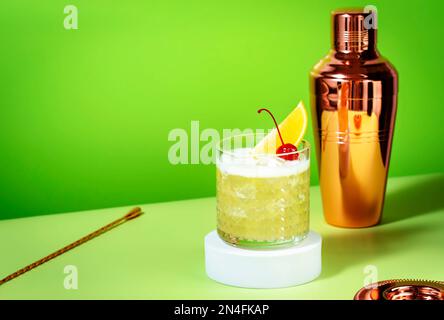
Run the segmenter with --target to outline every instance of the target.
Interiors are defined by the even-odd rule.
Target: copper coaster
[[[395,280],[391,280],[381,281],[362,288],[358,291],[354,297],[355,300],[444,300],[444,281],[419,280],[397,279]]]

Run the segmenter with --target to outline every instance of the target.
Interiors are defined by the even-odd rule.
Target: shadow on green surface
[[[415,245],[415,239],[421,238],[424,234],[428,234],[441,226],[433,226],[415,225],[417,226],[401,227],[395,229],[382,226],[364,229],[350,229],[337,234],[332,234],[324,236],[323,240],[322,257],[322,271],[321,278],[328,278],[336,275],[344,271],[349,267],[358,265],[362,265],[362,281],[365,277],[365,267],[374,264],[383,257],[403,251],[407,248],[409,243]]]
[[[382,257],[391,255],[399,252],[405,250],[409,243],[415,243],[414,239],[431,232],[435,229],[442,226],[431,226],[419,225],[404,227],[388,228],[382,225],[377,227],[362,229],[345,229],[323,237],[322,260],[323,268],[321,278],[328,278],[344,271],[349,267],[358,265],[362,265],[362,281],[365,277],[364,270],[366,266],[375,264]]]
[[[382,224],[388,224],[397,221],[402,220],[429,213],[444,208],[444,174],[433,174],[419,177],[411,182],[395,185],[387,191],[382,220]]]
[[[359,229],[349,229],[333,228],[331,233],[323,237],[323,269],[321,278],[327,278],[342,272],[349,267],[360,264],[364,267],[373,263],[382,257],[392,255],[404,250],[411,244],[412,245],[425,234],[432,233],[442,226],[434,224],[417,223],[406,225],[396,223],[404,220],[420,216],[444,209],[444,199],[443,195],[444,185],[444,174],[433,174],[419,177],[413,181],[401,179],[397,180],[389,186],[387,194],[382,223],[375,227]],[[442,245],[433,243],[430,245]]]

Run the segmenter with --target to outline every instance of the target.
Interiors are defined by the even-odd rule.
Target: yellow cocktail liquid
[[[290,244],[302,240],[307,235],[309,227],[309,181],[310,177],[308,161],[304,167],[288,175],[268,175],[264,177],[259,176],[244,176],[230,173],[217,168],[217,219],[219,236],[225,241],[231,244],[243,246],[256,247],[272,246]]]

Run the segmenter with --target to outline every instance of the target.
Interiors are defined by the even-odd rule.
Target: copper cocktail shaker
[[[326,221],[330,224],[342,227],[368,227],[376,224],[380,221],[383,207],[397,105],[397,95],[398,87],[397,72],[391,64],[381,56],[376,48],[376,12],[365,12],[361,9],[332,12],[333,30],[333,50],[315,66],[310,76],[311,88],[311,106],[324,214]]]

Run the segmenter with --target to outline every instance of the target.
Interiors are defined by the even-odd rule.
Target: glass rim
[[[219,140],[216,146],[216,150],[221,153],[240,158],[247,157],[251,157],[251,155],[242,155],[236,154],[232,151],[237,149],[228,150],[224,150],[222,144],[223,146],[224,141],[230,140],[236,138],[236,137],[257,136],[261,134],[255,133],[246,133],[244,134],[236,134]],[[296,151],[284,153],[274,153],[274,154],[263,152],[253,154],[256,156],[267,156],[274,155],[278,157],[289,155],[300,154],[306,151],[310,150],[311,145],[309,141],[303,138],[300,143],[301,144],[302,143],[304,147]],[[263,138],[265,138],[267,134],[264,134]]]

